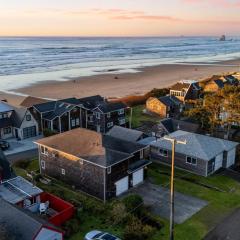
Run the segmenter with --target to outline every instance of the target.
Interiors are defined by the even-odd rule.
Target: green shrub
[[[52,136],[57,134],[57,132],[53,130],[47,129],[43,129],[43,136],[46,137]]]
[[[127,212],[138,212],[138,208],[139,210],[143,204],[143,200],[142,197],[136,194],[132,194],[127,196],[121,201],[124,203],[124,204],[126,208]]]
[[[141,221],[136,217],[134,216],[130,216],[132,217],[129,217],[127,226],[126,227],[123,234],[124,238],[124,240],[144,240],[148,239],[152,236],[154,232],[154,228],[148,225],[143,225]]]
[[[118,203],[114,204],[114,205],[111,211],[110,218],[111,223],[115,225],[118,224],[122,223],[124,219],[125,219],[127,215],[126,208],[124,204],[120,202],[121,203]]]

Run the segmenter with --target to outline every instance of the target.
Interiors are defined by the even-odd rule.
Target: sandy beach
[[[141,95],[154,88],[161,88],[168,87],[180,80],[185,79],[189,79],[200,80],[214,74],[219,74],[239,71],[239,60],[234,60],[232,61],[223,62],[216,64],[208,65],[194,64],[190,65],[176,64],[162,65],[154,67],[148,67],[143,69],[139,72],[135,73],[113,74],[115,73],[72,79],[64,82],[56,81],[43,82],[19,89],[12,89],[11,91],[18,93],[39,97],[56,99],[72,97],[83,97],[98,94],[108,98],[113,98],[131,95]],[[0,98],[6,98],[11,103],[16,105],[23,100],[24,96],[17,96],[13,94],[8,94],[0,92]]]

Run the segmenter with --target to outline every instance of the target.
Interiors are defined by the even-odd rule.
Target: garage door
[[[126,177],[121,179],[115,183],[116,187],[116,196],[118,196],[124,192],[128,190],[128,185],[129,187],[128,180],[128,176]]]
[[[33,127],[28,127],[23,129],[23,137],[24,139],[34,137],[36,136],[36,126],[31,126]]]
[[[133,173],[133,186],[135,186],[140,183],[143,182],[144,177],[144,173],[143,169],[141,169]]]
[[[236,153],[236,149],[235,148],[233,149],[227,153],[227,168],[231,166],[235,163]]]

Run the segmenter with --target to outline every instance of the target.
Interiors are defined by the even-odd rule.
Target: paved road
[[[240,209],[238,209],[235,211],[226,218],[219,224],[210,232],[207,235],[204,239],[205,240],[240,240]]]
[[[20,160],[26,159],[26,160],[34,158],[38,156],[38,150],[36,149],[31,149],[33,150],[29,150],[22,152],[14,154],[13,154],[6,156],[9,162],[12,163],[13,163]]]

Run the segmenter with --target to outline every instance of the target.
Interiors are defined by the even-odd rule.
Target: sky
[[[0,0],[0,36],[175,36],[184,35],[189,36],[210,35],[212,36],[225,34],[235,36],[240,34],[240,0]]]

